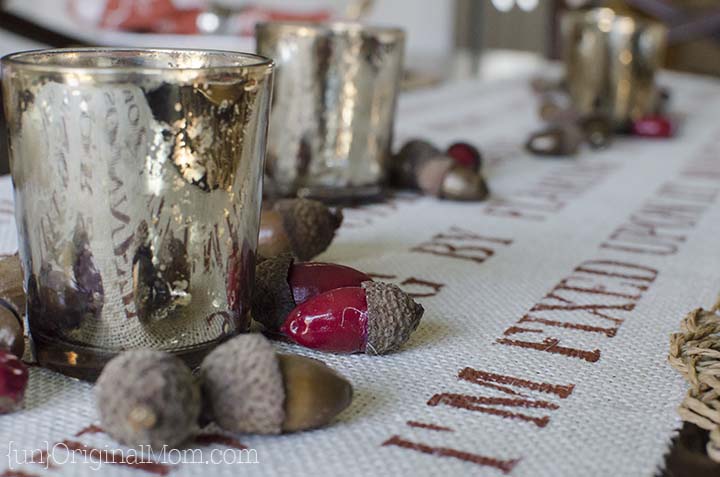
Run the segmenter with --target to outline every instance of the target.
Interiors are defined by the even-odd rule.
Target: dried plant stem
[[[672,334],[670,340],[669,362],[688,381],[690,388],[678,411],[681,418],[685,421],[690,422],[710,432],[710,439],[706,448],[708,456],[716,462],[720,462],[720,313],[720,298],[710,310],[699,308],[692,311],[681,321],[681,332]]]

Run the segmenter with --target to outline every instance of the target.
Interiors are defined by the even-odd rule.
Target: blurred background
[[[607,6],[642,17],[658,20],[669,27],[667,68],[702,74],[720,76],[720,0],[0,0],[0,54],[48,46],[96,45],[111,46],[155,46],[197,48],[211,48],[254,51],[253,29],[256,22],[266,20],[356,20],[376,24],[402,26],[408,35],[404,89],[419,88],[459,78],[478,77],[489,79],[511,76],[543,64],[546,60],[559,58],[559,18],[565,10],[601,6]],[[7,160],[0,156],[0,173],[7,173]]]

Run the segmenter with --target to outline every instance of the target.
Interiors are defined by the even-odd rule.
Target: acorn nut
[[[279,330],[296,343],[309,348],[323,351],[341,353],[364,353],[376,355],[384,354],[398,350],[410,337],[417,328],[424,312],[423,307],[414,301],[410,296],[395,285],[386,283],[366,281],[359,287],[346,287],[334,289],[316,296],[297,306],[289,315]]]
[[[332,289],[350,286],[359,286],[366,281],[372,281],[369,276],[350,267],[336,264],[317,262],[295,262],[290,254],[283,254],[265,260],[256,267],[254,290],[252,300],[252,308],[253,318],[264,325],[268,330],[278,330],[292,310],[298,305],[313,297]]]
[[[391,185],[400,188],[417,189],[419,186],[417,182],[416,172],[422,163],[431,158],[443,153],[431,143],[427,141],[419,139],[412,139],[405,143],[399,151],[391,160],[389,173]]]
[[[446,152],[447,155],[455,160],[456,164],[461,165],[476,171],[480,170],[482,166],[482,154],[476,147],[471,144],[464,142],[456,142],[449,146]]]
[[[120,443],[130,446],[148,445],[156,449],[165,445],[174,447],[190,438],[196,431],[201,408],[201,394],[200,387],[188,367],[178,358],[165,352],[147,349],[125,351],[114,358],[106,365],[96,383],[95,392],[102,427],[112,437]]]
[[[260,334],[245,334],[236,337],[219,346],[205,358],[200,368],[204,395],[209,413],[220,427],[233,432],[276,434],[311,429],[326,425],[352,402],[352,386],[347,380],[320,361],[299,356],[277,354],[269,341]]]
[[[464,201],[480,201],[485,199],[489,193],[488,187],[481,173],[458,164],[453,158],[446,156],[437,156],[423,163],[417,173],[418,182],[422,191],[426,194],[445,199]]]
[[[308,199],[283,199],[274,203],[271,209],[262,211],[260,223],[260,228],[258,248],[258,255],[266,258],[289,252],[301,260],[308,260],[326,250],[334,238],[336,230],[340,227],[343,218],[340,210],[333,211],[320,202]]]
[[[25,392],[28,384],[29,376],[28,370],[24,363],[15,355],[5,350],[0,350],[0,415],[13,412],[21,408]]]

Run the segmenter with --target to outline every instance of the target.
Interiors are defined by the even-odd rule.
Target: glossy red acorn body
[[[19,408],[23,399],[28,382],[29,377],[28,370],[24,363],[17,357],[9,352],[4,350],[0,350],[0,414],[13,412]]]
[[[482,164],[482,159],[479,150],[471,144],[463,142],[457,142],[448,147],[446,154],[454,159],[456,164],[466,167],[476,171],[479,170]]]
[[[365,292],[361,287],[345,287],[332,290],[306,302],[299,305],[292,312],[281,328],[282,332],[298,344],[313,349],[317,349],[330,352],[345,353],[365,352],[367,345],[367,323],[368,319],[367,302]]]
[[[673,124],[667,117],[656,115],[652,116],[647,116],[634,121],[632,124],[632,133],[637,136],[656,138],[668,138],[673,136],[674,130]]]
[[[383,354],[395,350],[408,340],[411,334],[417,327],[424,311],[422,307],[395,285],[377,282],[364,282],[361,287],[347,287],[334,289],[316,296],[297,306],[289,315],[280,328],[283,333],[296,343],[317,350],[341,353],[352,353],[365,352],[369,354]]]
[[[344,287],[359,287],[363,282],[372,280],[368,275],[353,268],[337,264],[318,262],[293,263],[289,270],[287,281],[292,291],[293,298],[296,304],[301,304],[313,297],[333,289]]]
[[[284,322],[290,312],[297,306],[311,298],[330,290],[343,287],[358,287],[364,282],[373,280],[367,275],[350,267],[336,264],[316,262],[297,262],[287,253],[264,261],[256,268],[256,276],[252,307],[254,319],[270,330],[278,330]]]

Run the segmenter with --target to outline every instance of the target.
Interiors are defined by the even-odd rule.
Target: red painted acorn
[[[673,123],[666,117],[658,115],[648,116],[633,121],[632,125],[632,131],[634,135],[643,137],[658,138],[668,138],[673,136],[674,130]]]
[[[469,168],[476,171],[479,170],[482,164],[482,159],[481,154],[478,149],[469,143],[461,142],[457,142],[448,147],[446,154],[454,159],[456,164]]]
[[[0,414],[10,413],[16,411],[21,405],[28,382],[29,376],[27,368],[19,358],[7,351],[0,350]]]
[[[347,287],[331,290],[314,297],[296,307],[290,314],[281,327],[281,331],[296,343],[317,350],[341,353],[354,353],[361,352],[380,355],[396,350],[407,341],[412,333],[418,326],[424,312],[424,308],[396,286],[391,284],[365,281],[360,287]]]
[[[309,299],[332,289],[344,287],[358,287],[364,282],[373,280],[367,275],[350,267],[336,264],[316,262],[295,262],[291,254],[284,254],[264,260],[256,267],[255,287],[252,306],[254,319],[270,330],[279,330],[290,312],[298,305],[303,303]]]

